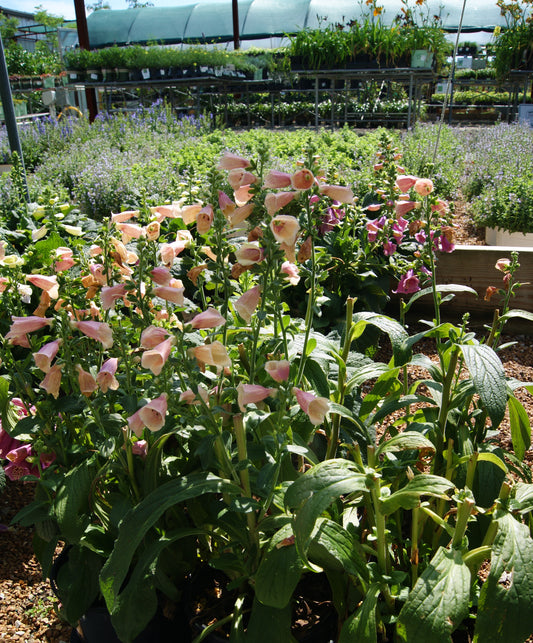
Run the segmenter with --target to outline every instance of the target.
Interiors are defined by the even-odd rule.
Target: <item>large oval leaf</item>
[[[503,419],[507,403],[507,391],[505,371],[499,358],[493,349],[486,345],[480,344],[478,345],[460,345],[462,352],[476,390],[480,397],[491,419],[494,428],[498,427]]]

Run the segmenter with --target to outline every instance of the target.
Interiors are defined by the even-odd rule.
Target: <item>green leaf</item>
[[[453,483],[442,477],[429,474],[419,474],[410,480],[405,486],[391,494],[388,498],[381,498],[380,505],[380,510],[383,514],[390,515],[400,508],[407,509],[412,509],[419,506],[421,496],[426,495],[447,499],[446,491],[453,487]]]
[[[427,641],[433,643],[451,643],[451,634],[468,615],[471,575],[458,550],[447,550],[441,546],[437,551],[430,563],[418,579],[399,615],[399,620],[405,628],[407,641]]]
[[[500,317],[500,320],[507,320],[512,318],[516,318],[516,317],[525,319],[533,322],[533,313],[529,311],[518,309],[512,309]]]
[[[317,522],[316,527],[312,534],[309,549],[309,558],[315,563],[327,571],[343,571],[349,574],[358,575],[366,582],[369,576],[366,558],[360,550],[359,544],[355,542],[349,531],[334,521],[321,517]]]
[[[343,465],[341,460],[331,460],[315,466],[290,486],[285,494],[285,501],[290,506],[298,506],[303,498],[303,504],[295,511],[294,532],[301,555],[305,556],[316,521],[325,509],[336,499],[346,494],[367,491],[366,475],[351,470]]]
[[[398,379],[399,368],[394,368],[385,373],[378,378],[371,391],[366,394],[361,405],[360,412],[360,417],[363,419],[367,418],[374,409],[383,402],[384,398],[392,392],[397,392],[402,388]]]
[[[396,452],[405,450],[428,449],[434,452],[435,448],[432,442],[422,434],[416,431],[404,431],[386,441],[381,443],[376,450],[376,457],[388,452]]]
[[[365,597],[362,603],[358,608],[345,622],[341,631],[338,643],[377,643],[376,615],[376,610],[377,600],[380,593],[379,585],[374,583],[367,589]]]
[[[89,498],[93,476],[90,471],[91,465],[89,461],[83,461],[82,463],[67,473],[56,495],[54,507],[56,518],[62,535],[69,543],[77,543],[83,535],[85,530],[89,523]]]
[[[502,363],[493,349],[483,344],[476,345],[460,345],[466,364],[470,372],[476,391],[479,395],[491,419],[494,429],[499,426],[504,416],[507,404],[507,390],[505,373]]]
[[[513,448],[518,459],[522,461],[526,452],[529,448],[531,444],[531,424],[527,412],[517,398],[510,395],[508,400],[510,425]]]
[[[207,493],[217,493],[240,494],[241,490],[238,486],[211,474],[200,473],[170,480],[156,489],[127,514],[121,523],[118,537],[112,552],[102,571],[100,579],[101,590],[111,614],[115,611],[117,604],[117,598],[122,584],[128,573],[134,554],[148,531],[154,526],[165,511],[171,507],[188,499],[197,497]]]
[[[292,525],[286,524],[271,539],[266,555],[261,562],[255,578],[255,591],[257,599],[263,604],[280,609],[286,607],[300,579],[303,568],[302,562],[294,544]]]
[[[531,562],[533,558],[533,543],[527,526],[518,521],[509,513],[498,519],[499,530],[493,543],[490,572],[488,577],[481,589],[474,639],[475,643],[495,643],[504,640],[508,643],[522,643],[533,631],[533,570]]]
[[[533,510],[533,484],[529,484],[518,482],[514,488],[514,497],[510,504],[511,511],[517,511],[521,513],[526,513]]]
[[[394,319],[387,316],[365,311],[354,314],[354,321],[364,320],[368,323],[375,326],[388,335],[391,342],[394,354],[395,352],[401,349],[402,344],[408,336],[404,326]]]
[[[257,600],[254,601],[245,639],[246,643],[297,643],[291,634],[291,603],[282,609],[279,609],[264,605]]]
[[[304,372],[305,376],[315,390],[320,396],[328,398],[330,394],[328,381],[326,373],[323,367],[319,363],[312,359],[308,358],[305,363]]]
[[[478,294],[473,288],[458,284],[438,284],[435,290],[439,293],[447,292],[451,293],[462,292],[474,294],[477,298]],[[404,303],[404,312],[407,312],[414,302],[424,296],[431,294],[433,291],[432,287],[428,287],[413,294],[407,303]]]

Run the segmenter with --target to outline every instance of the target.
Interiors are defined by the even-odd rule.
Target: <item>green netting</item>
[[[233,35],[232,0],[175,0],[176,7],[149,7],[116,11],[102,10],[91,13],[87,18],[91,48],[96,48],[115,44],[158,42],[164,44],[191,42],[232,41]],[[365,3],[359,3],[354,0],[238,0],[240,36],[242,40],[279,36],[306,28],[314,28],[334,23],[344,23],[353,19],[360,19],[368,9]],[[504,24],[495,0],[468,0],[463,21],[463,31],[492,30],[494,26]],[[443,5],[440,0],[428,0],[427,13],[430,19],[435,14],[442,14],[445,28],[451,31],[457,30],[464,0],[449,0]],[[399,0],[381,0],[384,6],[383,21],[389,24],[399,12],[401,5]]]

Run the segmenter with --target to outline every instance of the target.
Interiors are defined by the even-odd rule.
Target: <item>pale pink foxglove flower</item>
[[[334,200],[344,204],[354,204],[354,197],[353,192],[350,188],[345,186],[331,185],[321,185],[320,188],[320,192],[325,195]]]
[[[245,185],[240,187],[236,190],[234,190],[234,196],[235,202],[238,207],[242,207],[247,203],[253,198],[253,194],[250,189],[250,185]]]
[[[287,275],[287,279],[291,285],[295,286],[299,283],[300,279],[299,270],[297,266],[293,263],[285,260],[281,267],[281,272]]]
[[[269,215],[272,216],[282,209],[292,201],[300,193],[293,191],[286,191],[284,192],[272,193],[268,193],[265,198],[265,207]]]
[[[224,170],[230,170],[240,168],[247,168],[250,164],[250,160],[243,157],[226,151],[221,158],[217,166],[217,169]]]
[[[176,287],[170,286],[159,286],[154,288],[154,292],[155,296],[180,306],[184,305],[184,288],[180,280],[175,280],[177,283]]]
[[[301,409],[307,414],[312,424],[316,426],[322,423],[330,409],[329,400],[323,397],[316,397],[313,393],[304,391],[296,387],[293,387],[292,392],[296,397]]]
[[[113,286],[103,286],[101,290],[101,304],[103,310],[107,310],[111,309],[115,307],[115,300],[126,297],[126,288],[125,284],[117,284]]]
[[[154,375],[159,376],[169,357],[174,343],[174,337],[170,337],[151,349],[143,353],[141,360],[141,367],[151,370]]]
[[[150,431],[155,432],[161,429],[165,423],[165,418],[167,411],[167,394],[163,392],[163,394],[149,402],[138,411],[140,419],[143,423]]]
[[[168,286],[172,278],[172,275],[169,269],[165,266],[158,266],[150,271],[153,282],[159,285]]]
[[[51,363],[56,356],[62,341],[63,340],[59,339],[54,341],[46,343],[38,352],[33,353],[33,357],[36,365],[42,372],[47,373],[50,369]]]
[[[81,393],[85,396],[89,397],[93,392],[97,390],[98,385],[96,380],[91,373],[83,369],[81,365],[77,363],[76,368],[78,372],[78,381]]]
[[[398,217],[402,217],[409,212],[418,207],[419,207],[419,203],[415,201],[396,201],[395,206],[395,212]]]
[[[511,264],[511,260],[507,258],[500,258],[496,263],[494,268],[504,273],[508,272]]]
[[[139,455],[142,459],[146,458],[148,450],[148,442],[145,440],[137,440],[134,442],[132,442],[132,454]]]
[[[280,383],[288,380],[290,372],[290,365],[289,361],[285,360],[272,360],[265,363],[265,367],[264,367],[267,372],[276,382]]]
[[[71,321],[71,326],[78,329],[85,335],[102,343],[103,348],[107,349],[113,347],[113,336],[111,327],[106,322],[86,321]]]
[[[221,342],[215,341],[210,344],[194,347],[193,353],[197,360],[207,365],[215,366],[219,370],[231,366],[231,361],[226,348]]]
[[[241,383],[237,386],[238,400],[238,404],[241,412],[245,412],[245,406],[252,403],[256,404],[262,401],[268,397],[277,394],[277,389],[264,387],[260,385],[245,384]]]
[[[245,205],[234,210],[234,211],[229,217],[229,221],[232,227],[238,226],[248,218],[252,212],[254,208],[254,203],[249,203]]]
[[[251,320],[252,315],[256,309],[259,303],[261,294],[261,290],[260,286],[254,286],[238,298],[234,303],[234,307],[237,312],[244,321],[249,324]]]
[[[101,368],[96,377],[98,385],[103,393],[107,393],[108,389],[115,390],[119,389],[119,383],[115,376],[118,365],[118,358],[109,358],[103,363]]]
[[[129,428],[137,437],[141,437],[145,426],[143,421],[140,415],[140,410],[134,413],[134,414],[127,418]]]
[[[27,334],[41,329],[52,324],[52,319],[35,316],[22,317],[12,316],[12,323],[9,331],[5,336],[6,339],[11,339],[15,337]]]
[[[182,240],[177,240],[171,243],[165,243],[161,245],[160,250],[160,254],[162,263],[166,265],[171,265],[176,257],[187,247],[187,243]]]
[[[401,175],[403,176],[398,176],[395,182],[396,186],[400,189],[400,191],[405,193],[413,187],[419,178],[411,175]]]
[[[117,213],[112,213],[111,218],[112,223],[122,223],[130,220],[131,218],[136,217],[140,214],[140,210],[130,210]]]
[[[152,221],[144,227],[143,232],[146,237],[148,241],[154,241],[158,239],[160,234],[160,223],[156,221]]]
[[[141,334],[140,343],[142,348],[147,349],[152,349],[156,346],[161,343],[170,335],[169,331],[163,328],[152,325],[144,329]]]
[[[225,324],[226,320],[215,308],[209,308],[203,312],[196,315],[190,322],[193,328],[198,329],[208,329],[217,327]]]
[[[49,369],[40,385],[47,393],[51,395],[57,400],[59,394],[62,376],[62,369],[64,368],[64,364],[56,364]]]
[[[277,189],[288,187],[291,185],[291,175],[287,173],[275,170],[271,170],[265,178],[263,184],[264,189],[270,188]]]
[[[58,299],[58,290],[59,286],[57,280],[57,276],[48,276],[35,274],[31,274],[26,276],[27,281],[48,293],[51,299]]]
[[[225,192],[219,190],[218,195],[219,207],[222,212],[226,218],[230,218],[229,217],[237,207],[235,203],[231,200]]]
[[[55,249],[55,254],[56,260],[54,264],[54,272],[62,272],[74,266],[76,262],[73,257],[73,250],[69,248],[62,247]]]
[[[300,225],[295,217],[288,215],[277,215],[270,221],[270,228],[275,238],[278,243],[284,243],[289,246],[294,246],[300,229]]]
[[[195,221],[198,214],[202,208],[202,204],[197,203],[195,204],[187,205],[182,208],[180,212],[181,218],[187,226]]]
[[[236,168],[230,170],[227,176],[228,183],[229,183],[233,190],[237,190],[241,187],[245,185],[251,185],[257,181],[257,177],[250,172],[246,171],[242,168]]]

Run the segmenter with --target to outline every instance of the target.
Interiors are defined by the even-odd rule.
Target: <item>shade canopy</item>
[[[101,10],[91,13],[87,19],[91,48],[97,48],[117,44],[148,43],[173,44],[185,42],[227,42],[233,40],[232,0],[174,0],[174,6],[164,7],[147,7],[123,10]],[[307,28],[316,28],[336,23],[346,24],[349,20],[362,20],[369,10],[366,4],[350,0],[238,0],[240,40],[251,40],[291,34]],[[495,0],[467,0],[462,31],[492,31],[496,25],[505,25]],[[457,31],[464,0],[447,0],[443,9],[440,0],[428,0],[424,11],[430,17],[441,14],[445,30]],[[399,0],[381,0],[384,10],[382,18],[385,24],[390,24],[402,6]]]

